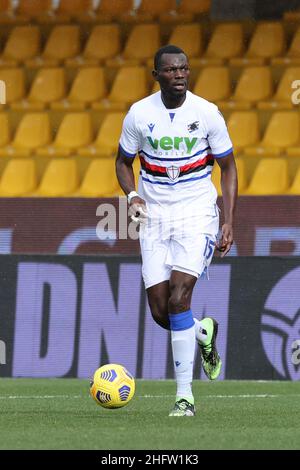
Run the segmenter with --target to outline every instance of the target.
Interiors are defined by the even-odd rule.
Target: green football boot
[[[203,327],[206,331],[207,335],[207,339],[203,342],[198,340],[199,348],[200,346],[202,366],[205,373],[207,377],[211,380],[217,379],[219,375],[221,370],[222,362],[216,348],[216,340],[218,329],[218,323],[212,318],[207,317],[202,320]]]
[[[175,403],[173,410],[169,413],[169,416],[194,416],[195,414],[195,407],[193,403],[184,398],[178,398],[176,402]]]

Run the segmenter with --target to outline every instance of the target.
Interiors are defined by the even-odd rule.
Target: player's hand
[[[138,197],[133,197],[130,204],[129,208],[128,213],[132,220],[133,221],[137,223],[145,223],[148,217],[148,215],[145,201],[142,198]]]
[[[216,249],[221,252],[221,257],[224,257],[230,250],[233,243],[233,228],[231,224],[225,223],[222,227],[222,235],[220,240],[216,244]]]

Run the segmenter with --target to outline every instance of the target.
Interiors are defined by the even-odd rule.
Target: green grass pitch
[[[173,450],[228,449],[300,449],[300,429],[299,425],[300,407],[300,382],[290,382],[223,381],[212,383],[195,380],[193,388],[196,401],[197,415],[191,418],[168,417],[168,413],[174,403],[175,381],[137,381],[136,394],[132,401],[125,408],[114,410],[106,410],[97,405],[89,395],[89,381],[73,379],[2,379],[0,381],[0,409],[1,449],[98,449],[112,450],[117,449]]]

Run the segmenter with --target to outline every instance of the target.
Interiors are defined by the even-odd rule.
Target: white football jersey
[[[198,96],[188,91],[184,103],[176,109],[167,109],[161,99],[160,91],[133,104],[124,120],[120,143],[120,148],[123,154],[129,158],[139,155],[141,166],[138,191],[141,197],[150,203],[175,203],[185,200],[197,200],[202,204],[214,204],[217,197],[216,189],[211,181],[211,173],[215,158],[221,158],[232,152],[232,145],[223,116],[218,110],[217,106]]]

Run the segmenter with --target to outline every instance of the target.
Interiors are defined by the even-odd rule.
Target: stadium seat
[[[258,163],[248,188],[244,193],[248,195],[278,195],[286,193],[288,186],[288,170],[287,161],[282,158],[262,158]]]
[[[37,177],[36,172],[35,163],[33,159],[11,159],[7,164],[4,170],[0,180],[0,197],[16,197],[29,195],[31,193],[36,189],[37,183]]]
[[[147,22],[154,21],[158,19],[159,15],[175,10],[176,6],[176,0],[161,0],[157,1],[149,0],[141,0],[141,1],[137,8],[135,8],[120,15],[119,19],[121,23],[134,23],[138,24]]]
[[[82,156],[88,156],[105,157],[116,156],[118,145],[119,139],[121,134],[122,126],[123,121],[125,117],[125,112],[116,112],[114,113],[108,113],[105,117],[99,131],[95,141],[90,145],[86,147],[80,148],[77,153]]]
[[[18,21],[14,13],[13,8],[13,0],[0,0],[0,24],[3,25],[10,25],[18,23]]]
[[[296,174],[293,180],[291,187],[288,189],[286,194],[293,195],[300,195],[300,166],[299,166],[296,172]],[[300,157],[300,154],[299,155]]]
[[[60,0],[58,7],[55,12],[55,20],[59,20],[61,22],[67,22],[78,17],[80,18],[85,12],[93,11],[93,0]]]
[[[157,50],[160,46],[160,33],[158,24],[144,24],[140,25],[134,26],[125,45],[123,53],[119,56],[112,59],[108,59],[105,63],[109,66],[130,66],[142,64],[147,62],[147,59],[152,59]]]
[[[277,88],[275,95],[268,101],[259,102],[257,105],[258,109],[267,110],[279,109],[280,110],[291,109],[295,106],[292,101],[292,95],[293,91],[292,84],[295,80],[300,80],[300,67],[292,67],[285,70]]]
[[[61,197],[70,195],[76,191],[78,187],[78,172],[76,163],[74,159],[53,159],[48,165],[44,173],[39,187],[35,194],[36,196],[53,197]]]
[[[26,61],[26,66],[33,68],[40,67],[57,66],[65,60],[69,58],[74,57],[79,54],[80,48],[80,35],[79,26],[75,25],[66,25],[62,26],[55,26],[52,30],[44,48],[42,55],[38,56],[31,60]]]
[[[66,87],[65,82],[65,73],[64,68],[41,68],[38,72],[33,82],[29,93],[27,97],[21,101],[16,102],[11,104],[11,108],[15,110],[21,110],[25,109],[32,110],[42,110],[52,102],[61,99],[65,96]]]
[[[69,94],[66,99],[61,100],[51,104],[51,109],[68,110],[83,110],[93,102],[103,99],[106,95],[106,88],[103,69],[99,67],[95,67],[93,68],[86,68],[80,69],[74,80]]]
[[[53,144],[39,149],[35,152],[40,156],[68,156],[75,152],[77,148],[87,146],[92,141],[92,127],[90,114],[86,113],[71,113],[65,115],[59,128]]]
[[[19,0],[18,5],[15,11],[17,17],[29,21],[41,15],[49,14],[52,10],[52,0]]]
[[[272,58],[272,65],[296,66],[300,66],[300,28],[298,28],[294,36],[290,46],[287,52],[284,56]]]
[[[219,66],[221,67],[206,67],[202,69],[195,84],[193,92],[203,98],[209,101],[214,102],[227,99],[231,93],[231,86],[230,82],[229,69],[226,67]]]
[[[98,7],[95,12],[91,12],[78,16],[78,20],[86,22],[90,21],[93,22],[106,23],[110,23],[114,21],[119,21],[120,15],[121,15],[127,12],[132,11],[134,2],[133,0],[101,0]]]
[[[113,196],[117,194],[119,190],[119,186],[116,175],[115,168],[115,160],[112,158],[105,158],[103,159],[96,159],[91,162],[84,176],[83,180],[79,189],[79,196],[92,197],[106,197]]]
[[[95,66],[103,63],[107,59],[114,57],[120,52],[121,45],[120,38],[120,27],[116,24],[105,24],[103,25],[99,25],[94,27],[88,39],[83,52],[82,55],[76,56],[75,58],[66,60],[66,65],[71,67],[84,66]]]
[[[264,65],[267,60],[282,55],[285,49],[285,36],[283,26],[281,22],[263,22],[258,24],[252,37],[247,51],[244,57],[240,58],[234,58],[230,60],[230,65],[237,66],[248,66],[252,65],[255,66]]]
[[[141,99],[147,95],[147,91],[146,71],[144,67],[121,67],[118,71],[111,90],[107,98],[98,103],[92,104],[92,108],[98,110],[106,110],[121,111],[126,110],[129,105],[136,101]]]
[[[241,158],[235,158],[238,176],[238,190],[239,194],[244,194],[245,191],[247,186],[246,168],[244,160]],[[222,194],[221,181],[221,171],[219,166],[217,162],[214,163],[214,164],[211,178],[219,196],[223,195]]]
[[[25,93],[25,79],[24,70],[21,68],[15,68],[1,69],[0,67],[0,80],[4,81],[6,85],[6,105],[10,105],[15,102],[20,100],[24,97]]]
[[[244,112],[235,112],[231,114],[227,122],[228,129],[230,137],[233,143],[234,153],[242,153],[245,147],[254,145],[258,144],[259,140],[259,126],[257,113],[254,111],[246,111]]]
[[[182,0],[179,2],[177,2],[177,9],[164,13],[160,14],[160,23],[177,23],[179,24],[191,22],[196,18],[209,11],[211,0]]]
[[[8,115],[5,113],[0,113],[0,148],[6,146],[10,141],[10,128],[9,124]]]
[[[239,23],[224,23],[216,26],[203,57],[199,58],[197,61],[193,61],[192,64],[205,65],[221,65],[231,58],[240,56],[244,52],[243,33],[242,25]]]
[[[269,67],[246,67],[242,72],[233,95],[228,101],[222,101],[218,102],[218,106],[224,110],[228,110],[232,109],[237,110],[248,110],[256,104],[257,102],[268,99],[272,93],[272,81],[271,72]]]
[[[12,67],[24,62],[34,57],[39,54],[40,50],[40,32],[38,26],[16,26],[12,31],[7,40],[2,54],[0,58],[0,67]]]
[[[2,157],[6,156],[23,157],[29,156],[39,147],[49,144],[51,140],[51,132],[48,114],[44,113],[30,113],[23,116],[19,124],[14,138],[11,144],[0,148],[0,156]]]
[[[278,156],[287,148],[294,145],[300,141],[300,119],[298,113],[291,111],[281,112],[276,112],[272,115],[262,140],[257,146],[252,146],[244,148],[244,154],[249,155]]]
[[[202,33],[200,24],[195,23],[188,24],[178,25],[174,28],[172,33],[169,39],[169,44],[175,44],[179,47],[183,49],[189,58],[191,66],[193,66],[193,62],[192,59],[201,55],[203,51],[202,37]]]

